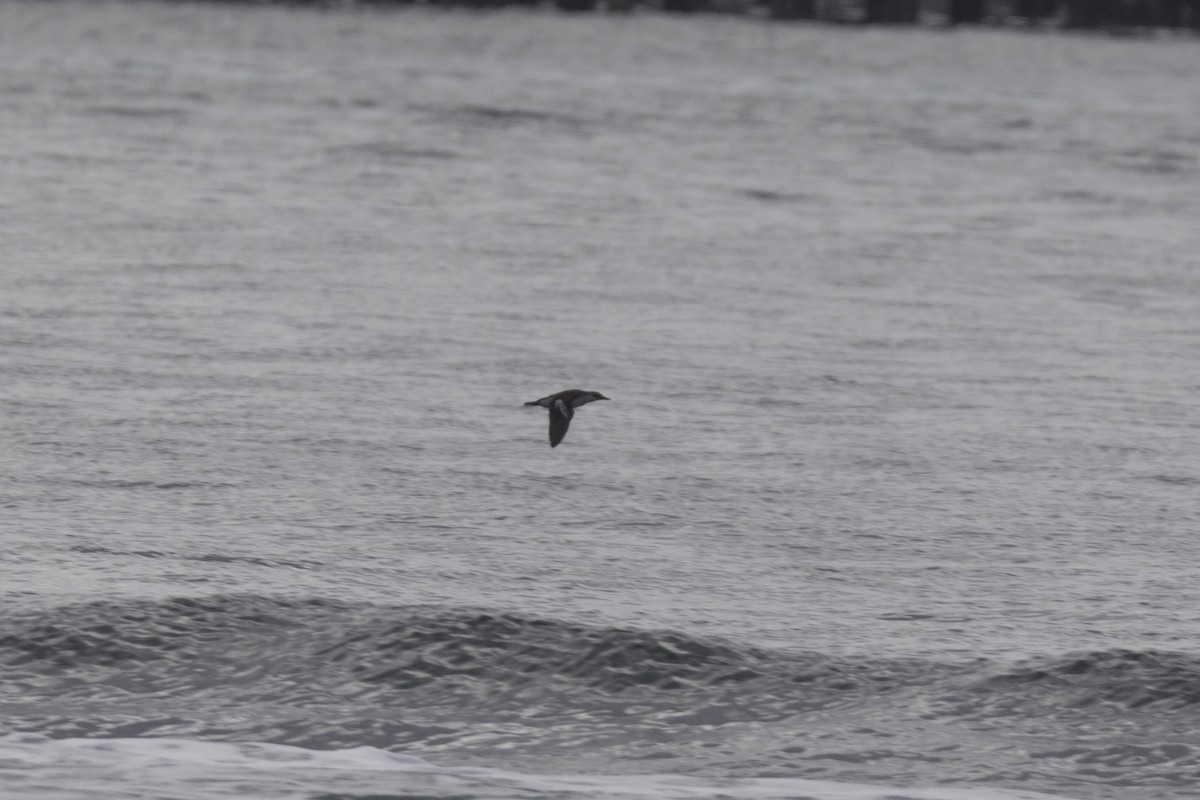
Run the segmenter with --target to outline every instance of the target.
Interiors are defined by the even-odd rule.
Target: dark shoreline
[[[331,10],[390,9],[418,6],[488,10],[517,7],[555,9],[571,12],[631,13],[638,9],[682,14],[709,13],[752,16],[770,20],[831,23],[853,25],[911,25],[925,27],[956,27],[962,25],[1038,30],[1069,30],[1092,31],[1124,36],[1153,34],[1173,31],[1200,33],[1200,0],[924,0],[725,0],[168,0],[166,2],[310,8]]]

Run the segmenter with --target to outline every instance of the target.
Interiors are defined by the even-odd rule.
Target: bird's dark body
[[[523,405],[545,407],[549,412],[549,438],[551,447],[555,447],[561,442],[567,431],[575,409],[590,402],[610,399],[597,392],[574,389],[570,389],[533,401],[527,402]]]

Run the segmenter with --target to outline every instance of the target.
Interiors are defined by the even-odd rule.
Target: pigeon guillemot
[[[549,440],[552,448],[558,445],[565,436],[574,413],[574,409],[593,401],[610,399],[598,392],[575,389],[568,389],[535,401],[525,402],[525,406],[539,406],[549,409]]]

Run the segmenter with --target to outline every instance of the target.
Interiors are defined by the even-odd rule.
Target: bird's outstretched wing
[[[574,409],[562,400],[558,399],[549,408],[549,436],[551,448],[557,446],[565,436],[574,413]]]

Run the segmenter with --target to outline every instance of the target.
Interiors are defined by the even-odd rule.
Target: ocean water
[[[4,407],[0,456],[0,794],[20,800],[79,798],[843,798],[1153,800],[1193,797],[1200,783],[1200,224],[1200,48],[1188,37],[1122,39],[1037,32],[858,29],[731,18],[297,9],[216,4],[70,1],[0,3],[0,374]],[[614,398],[579,409],[563,445],[548,448],[546,412],[521,403],[573,386]]]

